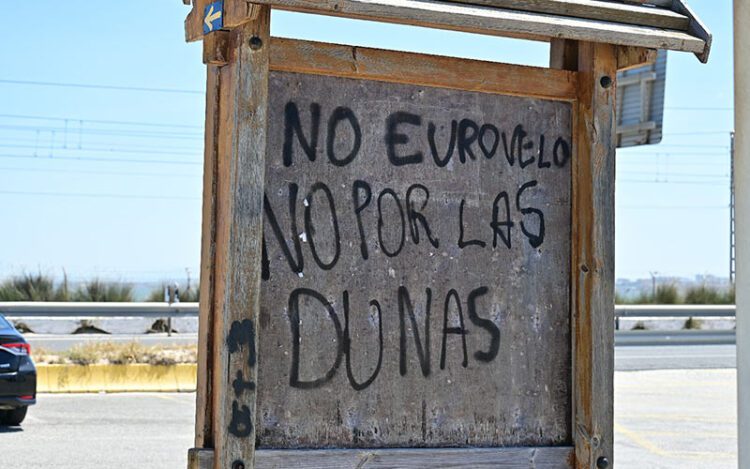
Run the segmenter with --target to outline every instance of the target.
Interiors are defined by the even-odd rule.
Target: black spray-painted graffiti
[[[277,273],[271,272],[268,242],[278,249],[279,257],[291,271],[301,277],[311,262],[321,271],[334,270],[341,260],[356,256],[365,262],[374,262],[375,256],[399,257],[409,244],[465,250],[513,250],[526,245],[540,249],[547,235],[544,208],[536,202],[543,190],[539,175],[567,167],[572,155],[570,142],[564,137],[540,134],[532,138],[521,123],[508,129],[466,118],[452,119],[442,125],[410,112],[399,111],[389,114],[383,123],[383,163],[395,168],[426,164],[438,169],[457,164],[466,165],[487,161],[520,171],[530,168],[520,182],[500,184],[482,213],[489,214],[477,217],[478,209],[462,197],[448,217],[445,208],[430,210],[437,203],[427,181],[381,188],[376,191],[363,175],[353,176],[345,197],[336,198],[333,182],[320,180],[302,186],[293,180],[286,181],[285,193],[263,195],[266,232],[262,246],[262,279],[267,281]],[[460,340],[461,367],[492,362],[500,352],[501,329],[481,306],[483,296],[491,295],[490,288],[481,284],[461,293],[455,287],[439,293],[429,288],[416,292],[401,284],[394,288],[393,314],[388,315],[376,298],[368,302],[378,321],[378,358],[368,377],[355,378],[354,350],[357,345],[350,330],[350,290],[343,290],[340,302],[311,288],[295,288],[289,294],[287,311],[292,341],[289,386],[301,389],[315,389],[331,382],[344,362],[349,385],[358,392],[374,384],[383,366],[384,330],[398,332],[399,374],[408,374],[409,354],[413,352],[422,375],[428,378],[434,371],[431,326],[433,312],[443,313],[439,368],[446,370],[449,340]],[[325,120],[320,103],[302,107],[291,100],[284,106],[281,162],[285,168],[300,163],[330,164],[335,172],[355,162],[364,146],[362,124],[350,107],[335,107]],[[331,360],[317,376],[304,368],[300,307],[302,300],[316,305],[321,317],[327,317],[336,337],[330,346]],[[435,225],[453,223],[455,236],[438,235]],[[243,382],[240,371],[234,387],[237,395],[255,384]],[[356,226],[351,234],[343,232],[341,226]],[[415,143],[418,138],[428,144],[422,149]],[[385,318],[396,318],[390,325]],[[474,217],[465,216],[472,209]],[[235,411],[242,417],[243,408]],[[237,330],[236,337],[245,337]]]
[[[255,382],[245,378],[242,370],[236,370],[236,376],[232,384],[236,398],[232,401],[232,415],[228,430],[232,435],[242,438],[250,436],[253,430],[253,416],[248,406],[239,402],[245,390],[254,391],[256,386]],[[247,358],[246,364],[251,368],[255,367],[256,361],[255,327],[251,320],[247,319],[241,321],[233,321],[226,342],[230,354],[237,353],[244,353]]]
[[[345,357],[347,378],[352,388],[358,391],[369,387],[379,375],[382,366],[384,342],[383,337],[383,312],[378,300],[371,300],[369,305],[377,310],[378,324],[378,361],[371,376],[362,382],[358,382],[353,375],[352,357],[353,341],[349,331],[350,304],[349,292],[345,290],[342,295],[341,311],[337,312],[334,304],[317,291],[307,288],[298,288],[291,292],[288,305],[288,314],[292,338],[292,348],[290,386],[302,389],[312,389],[320,387],[333,379]],[[300,328],[300,308],[301,298],[313,299],[327,311],[337,338],[331,347],[335,348],[335,358],[329,369],[320,377],[310,380],[300,380],[300,374],[302,334]],[[429,287],[425,291],[424,310],[424,324],[420,325],[415,314],[415,304],[408,289],[403,285],[397,289],[399,344],[399,372],[402,377],[408,374],[407,357],[411,335],[422,374],[426,378],[432,374],[431,341],[432,291]],[[476,348],[471,355],[479,363],[489,363],[497,357],[500,345],[501,331],[494,322],[481,316],[478,310],[478,300],[489,293],[489,288],[482,286],[471,291],[466,300],[468,318],[477,331],[471,336]],[[449,335],[459,335],[461,339],[463,358],[461,366],[465,368],[469,366],[469,350],[466,337],[471,332],[465,326],[460,295],[452,288],[445,297],[443,312],[442,344],[439,363],[441,371],[446,368],[447,342]],[[457,315],[461,327],[448,327],[449,319],[453,315]],[[344,322],[343,326],[339,315],[343,311]]]

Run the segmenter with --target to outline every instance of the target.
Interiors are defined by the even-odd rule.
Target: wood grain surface
[[[271,72],[264,232],[266,252],[260,323],[258,429],[260,447],[277,448],[495,446],[544,446],[570,444],[571,389],[570,352],[570,222],[572,110],[571,103],[430,87],[280,72]]]

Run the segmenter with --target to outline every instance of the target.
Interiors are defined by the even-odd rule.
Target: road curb
[[[37,393],[85,393],[108,392],[191,392],[196,390],[197,368],[196,364],[156,365],[142,364],[112,365],[101,364],[84,365],[63,365],[37,364]]]

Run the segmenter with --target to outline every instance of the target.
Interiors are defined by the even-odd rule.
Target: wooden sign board
[[[209,64],[201,320],[196,447],[213,449],[210,458],[198,450],[190,457],[193,467],[352,467],[435,466],[592,467],[611,457],[612,347],[612,274],[613,88],[601,78],[614,76],[617,60],[614,46],[560,44],[559,64],[578,63],[572,70],[535,68],[269,38],[267,8],[257,19],[229,33],[219,32],[206,36]]]
[[[376,81],[272,71],[269,81],[268,141],[264,198],[264,260],[259,335],[258,439],[261,447],[360,447],[543,446],[571,443],[570,313],[571,103]]]

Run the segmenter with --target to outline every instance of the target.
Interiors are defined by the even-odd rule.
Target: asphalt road
[[[40,395],[36,406],[31,409],[24,425],[19,428],[0,428],[0,454],[3,467],[26,469],[46,468],[65,469],[135,468],[142,469],[185,469],[187,451],[192,445],[195,394],[106,394]],[[617,372],[615,378],[615,468],[689,469],[694,468],[736,469],[736,372],[731,369],[717,370],[670,370]]]
[[[615,368],[619,371],[662,369],[703,369],[736,368],[735,345],[679,345],[629,346],[617,346],[615,350]],[[198,337],[194,334],[174,334],[171,338],[164,334],[116,335],[87,334],[77,335],[50,335],[28,334],[25,336],[33,348],[43,348],[50,351],[66,350],[75,345],[93,341],[99,341],[128,342],[136,340],[147,345],[168,344],[187,344],[196,343]]]
[[[672,369],[717,369],[736,368],[736,349],[734,345],[694,345],[686,346],[660,345],[656,346],[619,346],[615,348],[615,367],[617,371]]]
[[[58,351],[67,350],[76,345],[92,342],[102,341],[122,343],[137,341],[150,346],[154,345],[175,344],[193,344],[197,343],[197,334],[174,334],[170,337],[165,333],[156,333],[154,334],[120,335],[98,334],[77,334],[73,335],[69,334],[62,335],[32,334],[24,334],[24,336],[31,345],[32,349],[37,348],[42,348],[49,351]]]

